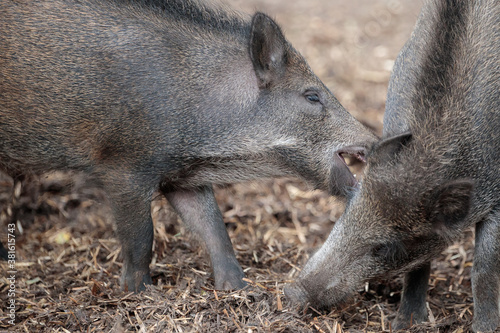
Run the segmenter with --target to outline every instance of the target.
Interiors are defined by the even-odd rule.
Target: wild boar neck
[[[201,37],[183,41],[181,46],[182,56],[174,66],[166,69],[167,84],[172,81],[179,81],[179,85],[170,83],[172,89],[165,98],[171,100],[175,95],[175,103],[167,103],[175,108],[164,109],[165,121],[169,131],[157,132],[165,136],[159,141],[164,142],[165,156],[165,165],[172,166],[172,160],[178,160],[175,169],[169,169],[163,178],[173,186],[191,187],[203,184],[224,184],[250,180],[258,178],[280,176],[284,175],[286,171],[271,167],[266,159],[274,146],[284,144],[280,140],[277,129],[272,127],[272,115],[259,108],[258,100],[261,93],[248,49],[249,29],[245,34],[228,36],[221,33],[210,31],[198,31]],[[176,71],[189,75],[190,87],[180,83],[184,79],[175,75]],[[184,117],[175,117],[181,113]],[[172,136],[172,131],[178,134]],[[182,160],[177,158],[182,155]]]
[[[491,55],[498,54],[499,40],[491,41],[488,37],[497,34],[496,15],[480,11],[467,12],[451,6],[446,11],[450,27],[443,29],[439,11],[425,7],[413,34],[398,57],[390,86],[384,122],[384,137],[410,130],[416,146],[406,160],[404,168],[410,174],[425,176],[419,188],[424,188],[455,179],[470,179],[475,182],[474,195],[470,219],[472,224],[494,207],[499,205],[500,177],[500,152],[498,148],[499,108],[498,97],[498,63]],[[481,29],[477,29],[477,22],[482,22]],[[497,80],[493,79],[495,72]]]

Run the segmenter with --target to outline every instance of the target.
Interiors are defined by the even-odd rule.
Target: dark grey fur
[[[363,281],[392,274],[406,273],[402,300],[399,312],[393,323],[392,329],[406,329],[410,324],[427,320],[425,297],[430,270],[430,260],[440,253],[467,228],[476,225],[476,244],[472,279],[475,310],[472,331],[494,331],[500,323],[499,303],[500,287],[500,3],[496,0],[475,1],[442,0],[426,2],[413,33],[398,57],[390,83],[384,123],[384,140],[373,147],[367,159],[366,175],[359,191],[355,194],[324,245],[307,263],[297,282],[286,290],[287,296],[300,302],[310,301],[319,306],[330,306],[345,301]]]
[[[216,289],[229,289],[243,286],[243,271],[237,262],[212,190],[212,184],[225,184],[264,177],[299,176],[313,186],[341,196],[356,182],[338,154],[344,152],[358,154],[376,138],[347,112],[314,74],[300,55],[286,40],[277,24],[265,14],[257,13],[252,17],[237,14],[217,6],[196,1],[71,0],[15,1],[0,1],[0,168],[14,175],[26,172],[39,173],[57,169],[85,171],[97,179],[109,195],[116,221],[124,259],[122,286],[130,290],[140,290],[151,281],[149,273],[153,232],[150,210],[151,195],[159,188],[190,228],[205,241],[213,265]]]

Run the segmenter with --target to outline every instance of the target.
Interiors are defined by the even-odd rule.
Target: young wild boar
[[[138,291],[151,282],[149,264],[152,256],[153,226],[150,211],[152,195],[159,188],[191,230],[205,242],[213,266],[216,289],[232,289],[244,286],[242,270],[237,261],[212,189],[212,184],[225,184],[265,177],[299,176],[316,188],[340,195],[357,183],[340,154],[349,153],[361,158],[366,146],[374,142],[376,138],[349,114],[311,70],[304,59],[287,41],[278,25],[265,14],[259,13],[249,17],[193,0],[1,0],[0,5],[0,168],[14,175],[25,172],[39,173],[54,170],[77,170],[86,172],[98,180],[110,197],[124,259],[122,288]]]
[[[310,301],[317,306],[333,306],[345,301],[366,280],[405,272],[403,293],[400,308],[391,328],[400,329],[427,320],[425,301],[430,268],[430,260],[439,254],[466,229],[475,224],[476,230],[475,256],[472,277],[475,313],[472,329],[476,331],[494,331],[500,324],[499,302],[500,290],[500,26],[500,3],[496,0],[474,1],[449,0],[433,1],[425,3],[413,34],[398,57],[390,83],[384,125],[384,139],[372,148],[368,156],[365,176],[359,190],[353,194],[343,215],[335,225],[326,242],[304,267],[297,282],[286,289],[287,296],[298,302]]]

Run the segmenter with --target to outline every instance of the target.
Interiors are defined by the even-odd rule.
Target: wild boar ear
[[[474,186],[474,181],[466,179],[460,179],[447,182],[436,188],[428,198],[427,210],[428,216],[433,224],[435,230],[439,233],[449,234],[462,231],[465,225],[460,226],[460,224],[466,221],[465,219],[469,213]]]
[[[280,77],[284,72],[286,63],[287,45],[286,39],[278,25],[268,16],[262,13],[257,13],[253,16],[250,37],[250,55],[256,75],[259,81],[259,88],[267,88],[272,82]]]
[[[408,145],[412,138],[412,135],[409,131],[404,133],[400,134],[384,139],[378,143],[371,149],[371,153],[368,155],[376,156],[377,160],[389,160],[393,158],[402,148]]]

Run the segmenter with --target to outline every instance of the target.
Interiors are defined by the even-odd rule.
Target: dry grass
[[[217,195],[239,260],[246,272],[250,286],[241,291],[231,292],[214,291],[207,257],[202,247],[192,241],[163,200],[153,202],[156,237],[152,271],[155,285],[140,295],[120,292],[119,277],[121,264],[119,243],[113,237],[113,227],[102,193],[86,185],[79,176],[58,175],[42,179],[39,187],[33,183],[8,201],[4,199],[2,218],[7,221],[14,215],[19,216],[17,245],[17,293],[16,332],[122,332],[129,331],[154,332],[321,332],[390,331],[389,323],[397,308],[401,287],[398,279],[378,281],[361,288],[358,295],[345,308],[322,313],[312,308],[298,308],[289,304],[282,292],[284,284],[292,280],[313,249],[320,245],[342,210],[342,205],[334,202],[323,193],[306,191],[303,184],[284,180],[250,185],[238,185],[218,190]],[[450,247],[436,262],[430,282],[429,301],[431,323],[413,329],[445,332],[466,331],[471,317],[470,271],[471,263],[471,232],[464,237],[469,241]],[[2,200],[11,195],[13,186],[8,179],[1,183]],[[8,285],[4,276],[0,281],[1,297],[6,302]],[[0,312],[1,327],[7,328],[7,312]],[[2,263],[2,270],[7,271],[7,265]]]

